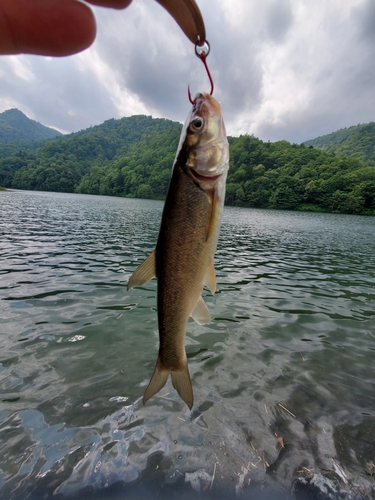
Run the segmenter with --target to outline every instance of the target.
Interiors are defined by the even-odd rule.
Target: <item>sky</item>
[[[287,140],[293,143],[299,143],[353,125],[375,121],[375,1],[370,0],[197,0],[205,22],[207,38],[212,48],[207,60],[215,83],[214,97],[221,102],[228,135],[236,135],[248,133],[267,141]],[[127,9],[120,11],[95,7],[98,35],[92,46],[82,53],[62,58],[52,58],[28,55],[0,56],[0,112],[16,107],[31,118],[65,133],[78,131],[112,118],[143,114],[184,122],[190,107],[187,95],[188,83],[193,93],[209,90],[209,83],[202,63],[195,55],[193,44],[188,40],[170,15],[155,0],[134,0]]]

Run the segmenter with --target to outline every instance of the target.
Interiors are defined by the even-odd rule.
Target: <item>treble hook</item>
[[[211,95],[213,94],[214,88],[214,83],[209,69],[207,63],[206,59],[210,51],[210,46],[207,40],[201,45],[196,44],[195,47],[195,52],[197,56],[201,59],[204,65],[211,85],[210,94]],[[189,101],[193,104],[194,104],[194,100],[193,100],[191,95],[189,85],[188,88],[188,93]]]

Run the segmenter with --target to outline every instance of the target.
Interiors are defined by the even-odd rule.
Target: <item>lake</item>
[[[39,192],[9,191],[0,193],[0,497],[5,499],[122,498],[195,498],[199,490],[203,498],[311,499],[316,498],[374,498],[375,492],[375,217],[249,209],[226,207],[216,257],[217,293],[203,292],[212,316],[212,322],[201,326],[189,321],[185,345],[196,402],[190,412],[169,383],[143,407],[142,396],[154,369],[158,346],[155,279],[142,287],[126,291],[128,277],[155,247],[163,204],[157,201]]]

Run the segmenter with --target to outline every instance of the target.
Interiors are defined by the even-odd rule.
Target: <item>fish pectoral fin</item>
[[[158,357],[154,372],[148,385],[145,391],[143,398],[143,404],[145,405],[148,400],[158,392],[160,391],[165,384],[168,378],[170,371],[163,368],[160,358]]]
[[[196,322],[199,324],[203,324],[211,321],[211,316],[206,304],[205,303],[201,295],[193,310],[191,314],[191,316],[194,320]]]
[[[211,258],[207,267],[205,276],[204,283],[210,290],[214,294],[216,290],[216,276],[214,266],[213,259]]]
[[[207,237],[206,238],[208,242],[210,238],[216,227],[218,219],[218,214],[220,210],[221,205],[220,201],[220,197],[218,193],[217,189],[214,189],[211,195],[211,200],[210,198],[211,206],[211,214],[210,221],[207,233]]]
[[[127,290],[133,287],[140,286],[146,283],[155,277],[156,277],[156,251],[154,250],[146,260],[141,264],[138,267],[131,276],[127,286]]]
[[[172,384],[180,396],[190,409],[192,408],[194,400],[193,391],[187,363],[185,360],[185,364],[183,369],[178,371],[172,371],[171,374]]]

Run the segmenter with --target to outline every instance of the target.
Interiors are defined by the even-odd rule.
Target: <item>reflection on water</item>
[[[214,321],[204,327],[189,322],[186,345],[196,402],[191,413],[169,384],[143,408],[140,400],[152,372],[157,354],[156,281],[127,292],[126,283],[133,270],[154,249],[162,208],[162,202],[52,193],[0,192],[0,391],[0,497],[10,498],[63,498],[75,495],[96,498],[193,498],[197,491],[210,498],[231,498],[241,493],[252,498],[368,498],[375,493],[375,252],[375,219],[367,217],[226,208],[215,264],[219,291],[214,295],[204,293]]]

